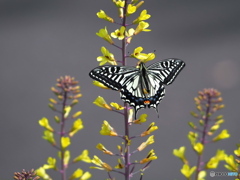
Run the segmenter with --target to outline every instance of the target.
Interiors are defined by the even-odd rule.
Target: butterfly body
[[[168,85],[172,83],[176,77],[185,65],[184,61],[177,59],[165,59],[167,60],[157,62],[147,67],[141,62],[138,67],[120,66],[109,65],[96,67],[89,73],[90,77],[102,83],[106,86],[114,90],[120,91],[120,96],[123,101],[126,102],[135,109],[135,117],[136,119],[136,114],[139,109],[148,107],[149,108],[154,108],[157,112],[157,107],[158,105],[165,95],[165,89],[164,85]]]

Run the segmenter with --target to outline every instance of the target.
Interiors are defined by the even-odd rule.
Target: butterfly
[[[135,109],[135,119],[139,109],[148,107],[149,108],[154,108],[158,114],[157,106],[165,95],[165,89],[164,85],[170,85],[175,79],[182,69],[184,68],[185,64],[182,60],[174,58],[170,59],[166,59],[152,64],[146,67],[145,63],[141,62],[139,64],[137,67],[124,66],[108,65],[101,66],[97,67],[90,71],[89,76],[95,80],[100,82],[109,88],[113,90],[120,91],[120,96],[123,101],[127,103]]]

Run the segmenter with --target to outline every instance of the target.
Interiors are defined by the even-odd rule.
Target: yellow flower
[[[154,131],[158,129],[158,126],[153,126],[156,124],[153,122],[149,125],[148,129],[141,134],[141,137],[143,137],[147,135],[148,135]]]
[[[112,0],[113,2],[116,6],[121,8],[124,7],[125,3],[125,1],[123,0]]]
[[[105,120],[104,119],[101,130],[100,131],[101,136],[102,135],[117,136],[118,135],[116,131],[115,131],[113,127],[111,127],[109,123]]]
[[[113,153],[105,148],[100,142],[99,144],[97,144],[96,148],[98,149],[104,153],[109,155],[113,155]]]
[[[141,114],[139,118],[140,119],[138,119],[132,122],[135,124],[141,124],[147,121],[148,114],[147,116],[147,114]]]
[[[69,137],[62,137],[61,140],[61,145],[64,150],[66,147],[67,147],[71,144],[70,139]]]
[[[140,1],[136,6],[137,9],[142,6],[142,5],[144,2],[145,1]],[[137,2],[139,0],[135,1]]]
[[[71,155],[69,150],[67,150],[63,152],[63,162],[64,166],[68,167],[68,165]],[[62,158],[62,153],[60,150],[58,153],[58,156],[61,160]]]
[[[39,119],[39,125],[40,125],[48,130],[52,132],[54,131],[52,127],[50,126],[47,118],[43,117],[40,121]]]
[[[103,19],[112,23],[114,22],[113,18],[109,17],[103,10],[99,10],[101,11],[97,13],[98,18]]]
[[[226,155],[224,150],[217,150],[217,152],[215,156],[217,158],[220,160],[224,160]]]
[[[36,170],[37,175],[44,179],[45,180],[52,180],[49,175],[48,175],[43,167],[41,167]]]
[[[230,136],[230,134],[228,134],[228,130],[225,129],[221,131],[221,133],[214,138],[213,139],[214,142],[217,141],[231,137]]]
[[[141,21],[143,21],[148,19],[152,16],[149,14],[147,14],[147,10],[143,10],[140,14],[140,16],[132,22],[135,24],[136,24],[140,22]]]
[[[83,170],[79,168],[71,175],[72,176],[68,179],[73,180],[74,179],[81,178],[78,180],[88,180],[91,176],[92,175],[88,172],[83,173]]]
[[[114,31],[116,32],[112,32],[111,35],[113,38],[118,38],[119,40],[123,40],[125,36],[125,27],[123,26],[121,26],[121,28]]]
[[[93,85],[97,86],[103,89],[111,89],[109,88],[103,84],[98,81],[93,81]]]
[[[194,172],[196,170],[196,166],[195,166],[190,169],[189,165],[185,164],[184,164],[181,170],[181,172],[186,178],[190,178],[191,176]]]
[[[64,113],[64,118],[67,118],[68,117],[71,110],[72,109],[71,106],[65,106]]]
[[[198,176],[197,180],[205,180],[206,178],[205,179],[206,175],[206,171],[200,171],[198,175]]]
[[[123,18],[123,8],[125,5],[125,0],[112,0],[113,2],[116,6],[117,8],[118,6],[119,16],[121,18]]]
[[[225,169],[226,168],[231,171],[238,171],[238,164],[236,163],[233,155],[232,155],[227,156],[226,154],[225,158],[225,162],[228,164],[225,165]]]
[[[78,178],[80,178],[83,174],[83,170],[79,168],[75,171],[74,172],[70,177],[69,179],[72,180]]]
[[[140,47],[135,48],[133,54],[132,52],[131,57],[134,57],[138,59],[146,59],[146,57],[147,57],[145,53],[140,53],[144,50],[143,49],[140,45]]]
[[[84,173],[79,180],[86,180],[90,179],[92,175],[91,176],[90,171],[89,173],[88,171]]]
[[[114,43],[111,38],[109,34],[108,33],[106,26],[104,29],[100,29],[99,32],[96,33],[96,35],[102,38],[106,41],[110,43],[110,44],[114,44]]]
[[[212,133],[219,129],[220,125],[218,124],[213,125],[210,129],[210,133],[211,131]]]
[[[98,106],[104,108],[109,109],[107,110],[112,110],[112,109],[106,102],[103,97],[99,96],[98,96],[93,103]]]
[[[144,149],[149,145],[154,143],[154,135],[150,136],[147,140],[148,141],[143,142],[137,149],[138,151],[142,151]]]
[[[124,17],[124,13],[123,8],[118,8],[119,16],[119,18],[123,19],[122,18]]]
[[[80,130],[84,128],[83,123],[81,119],[79,119],[75,120],[75,122],[73,124],[69,133],[70,138],[71,137],[75,134]]]
[[[191,131],[188,133],[188,138],[192,146],[194,145],[197,139],[198,135],[198,134]]]
[[[57,104],[58,103],[55,99],[51,98],[50,97],[49,101],[54,104]]]
[[[136,49],[135,47],[133,54],[132,52],[131,57],[138,58],[136,59],[142,60],[140,61],[146,63],[146,62],[154,59],[155,58],[155,54],[154,53],[150,53],[146,54],[147,53],[140,53],[144,50],[143,49],[142,47],[137,47]]]
[[[156,160],[157,159],[157,155],[156,157],[154,150],[152,149],[148,154],[146,158],[145,158],[140,161],[140,164],[143,164],[153,160]]]
[[[123,110],[124,108],[124,107],[116,103],[112,102],[109,104],[117,110]]]
[[[88,150],[83,150],[81,154],[75,158],[74,158],[73,162],[75,162],[82,161],[87,163],[91,163],[91,160],[88,154],[89,154]]]
[[[237,156],[240,156],[240,148],[239,146],[237,150],[234,150],[234,154]]]
[[[224,119],[221,119],[217,120],[215,124],[220,124],[224,123]]]
[[[202,143],[198,142],[199,143],[196,143],[193,147],[194,150],[200,155],[201,155],[204,149],[204,145]]]
[[[78,111],[72,115],[72,118],[76,118],[82,114],[82,111]]]
[[[65,151],[63,159],[64,165],[64,166],[68,167],[68,165],[70,158],[70,151],[68,150],[66,151]]]
[[[135,31],[133,28],[130,28],[127,32],[126,30],[127,42],[129,44],[130,44]]]
[[[56,159],[51,157],[49,157],[47,161],[48,164],[44,164],[43,167],[45,169],[56,169]]]
[[[206,167],[206,168],[210,169],[214,169],[218,167],[219,161],[219,159],[215,157],[213,157],[207,162]]]
[[[220,161],[224,160],[226,155],[224,151],[225,150],[217,150],[216,155],[209,160],[206,165],[206,168],[210,169],[214,169],[218,167],[219,161]]]
[[[124,167],[124,165],[121,161],[121,159],[118,159],[118,165],[115,166],[116,169],[123,169]]]
[[[92,163],[93,163],[99,167],[89,167],[92,168],[101,170],[105,170],[109,172],[110,171],[112,171],[112,167],[106,163],[105,162],[101,162],[103,161],[96,156],[94,156],[93,160],[92,158]]]
[[[142,60],[141,61],[145,63],[154,59],[155,59],[156,55],[152,52],[153,53],[148,53],[147,56],[147,58]]]
[[[178,149],[174,149],[173,152],[174,155],[179,158],[183,161],[183,163],[187,164],[188,162],[186,158],[185,157],[185,153],[186,147],[183,146]]]
[[[56,145],[56,142],[55,141],[53,132],[49,131],[50,130],[45,130],[44,132],[43,139],[47,140],[47,141],[53,145]]]
[[[127,9],[127,16],[136,12],[137,7],[131,4],[128,4]]]
[[[110,51],[105,48],[105,47],[101,47],[101,51],[103,55],[104,56],[99,56],[97,57],[97,61],[100,61],[100,64],[99,65],[101,66],[107,63],[110,63],[112,65],[117,65],[116,60],[115,62],[114,56],[113,54],[109,52]]]
[[[143,31],[147,32],[152,30],[146,28],[150,27],[149,26],[149,23],[142,21],[140,22],[139,23],[137,27],[134,34],[136,35]]]

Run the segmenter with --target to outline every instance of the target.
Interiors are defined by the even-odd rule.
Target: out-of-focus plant
[[[234,155],[230,155],[226,154],[224,160],[225,160],[225,164],[224,167],[231,172],[233,173],[230,173],[232,177],[233,176],[237,178],[234,180],[240,180],[240,168],[239,170],[240,162],[240,144],[237,144],[237,148],[238,149],[234,150]],[[234,157],[235,155],[236,157],[236,158]]]
[[[33,170],[35,169],[29,170],[31,171],[27,171],[24,169],[23,168],[22,172],[15,172],[14,175],[14,179],[17,180],[37,180],[41,178],[35,174],[37,173]]]
[[[154,135],[150,134],[159,128],[153,123],[155,122],[150,123],[148,127],[137,135],[131,136],[130,133],[130,126],[144,123],[147,119],[147,114],[142,114],[138,119],[133,119],[133,111],[125,102],[123,106],[117,103],[113,102],[109,104],[103,97],[100,96],[95,99],[94,104],[100,107],[123,115],[124,125],[125,130],[123,135],[119,134],[110,124],[108,121],[104,120],[100,132],[101,135],[117,137],[122,139],[123,141],[122,145],[117,145],[118,153],[109,150],[102,144],[100,143],[95,147],[107,155],[120,157],[114,166],[102,161],[98,156],[94,156],[92,161],[96,166],[90,168],[93,168],[106,171],[110,180],[114,180],[112,171],[123,175],[123,179],[128,180],[138,173],[140,174],[139,179],[143,178],[144,171],[148,168],[151,162],[157,158],[157,157],[153,149],[148,152],[141,160],[131,160],[131,156],[135,153],[142,151],[148,146],[154,143]],[[113,65],[117,65],[119,64],[125,66],[127,63],[127,58],[137,59],[138,63],[152,60],[156,57],[154,53],[143,53],[143,48],[140,46],[135,48],[129,56],[127,53],[127,48],[135,36],[141,33],[150,31],[148,22],[145,22],[152,16],[145,10],[141,11],[136,19],[128,20],[128,17],[137,12],[144,2],[145,1],[133,0],[114,0],[112,1],[118,13],[121,22],[118,22],[102,10],[97,13],[97,16],[101,19],[105,20],[110,23],[114,23],[120,27],[110,33],[106,26],[98,31],[96,34],[110,45],[119,49],[121,53],[121,57],[117,58],[111,53],[109,49],[105,47],[101,47],[101,56],[97,57],[97,61],[99,61],[101,66],[107,63]],[[132,144],[133,139],[151,135],[147,140],[132,150],[131,144]],[[109,89],[101,83],[94,80],[94,85],[98,86],[104,89]],[[116,39],[121,42],[117,44]]]
[[[197,119],[197,123],[193,122],[189,122],[189,126],[193,129],[188,134],[188,138],[191,144],[193,150],[197,156],[197,161],[195,166],[190,166],[190,163],[185,156],[185,152],[186,148],[183,146],[178,149],[173,149],[173,154],[177,157],[183,162],[183,166],[181,172],[187,180],[193,179],[198,180],[204,180],[206,175],[206,170],[213,169],[217,169],[219,162],[224,160],[226,155],[224,150],[218,149],[215,155],[208,160],[204,160],[204,151],[209,143],[214,143],[230,137],[230,135],[226,129],[224,129],[219,132],[221,126],[224,122],[223,115],[214,116],[215,113],[221,109],[225,106],[221,104],[223,100],[220,92],[214,89],[204,89],[203,91],[199,91],[198,96],[194,98],[195,104],[196,104],[196,108],[198,112],[191,112],[192,116]],[[195,173],[195,179],[193,177]]]
[[[60,126],[58,130],[51,126],[49,120],[45,117],[39,120],[39,125],[44,127],[43,138],[51,144],[58,152],[58,156],[59,160],[50,156],[47,160],[47,163],[43,165],[43,166],[36,170],[38,176],[45,180],[49,180],[53,179],[47,174],[46,170],[52,169],[59,172],[62,180],[71,180],[76,179],[81,180],[85,180],[90,179],[91,175],[88,171],[86,172],[79,168],[77,169],[67,178],[67,170],[70,165],[82,161],[87,163],[91,163],[91,159],[88,155],[88,150],[83,150],[81,154],[75,158],[71,158],[71,151],[68,149],[71,144],[71,138],[79,131],[84,128],[82,120],[78,117],[83,113],[81,111],[71,112],[74,106],[79,103],[79,99],[82,95],[80,92],[80,87],[77,82],[74,78],[69,76],[64,77],[60,77],[57,81],[56,87],[52,87],[51,90],[55,95],[57,99],[50,98],[49,101],[50,101],[49,106],[56,114],[54,117],[55,122]],[[72,124],[70,129],[66,128],[67,122]],[[58,165],[58,160],[60,165]]]

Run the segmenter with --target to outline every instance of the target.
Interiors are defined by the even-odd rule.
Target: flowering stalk
[[[80,86],[78,86],[78,82],[73,78],[69,76],[65,76],[57,79],[57,87],[52,87],[51,89],[56,96],[57,96],[57,100],[51,98],[50,100],[49,107],[55,112],[59,113],[59,116],[56,115],[54,118],[56,123],[60,124],[60,130],[59,132],[52,128],[47,118],[43,118],[38,121],[40,125],[45,128],[44,134],[43,138],[48,141],[51,145],[59,151],[58,155],[60,159],[60,167],[57,166],[57,161],[55,158],[49,157],[46,164],[36,170],[37,174],[44,180],[51,180],[51,178],[46,172],[47,169],[52,169],[59,172],[62,180],[67,180],[67,169],[69,165],[75,163],[79,161],[83,161],[89,163],[92,161],[88,156],[88,151],[84,150],[80,155],[75,158],[70,162],[71,152],[67,149],[71,143],[71,139],[79,130],[83,129],[83,125],[82,121],[79,117],[83,112],[79,111],[72,113],[72,108],[78,103],[78,99],[82,96],[80,93]],[[88,172],[83,173],[83,170],[77,168],[73,173],[68,179],[72,180],[73,179],[80,178],[80,180],[88,180],[92,175]],[[66,129],[66,123],[74,119],[71,129]],[[59,142],[56,141],[54,135],[59,135]],[[60,105],[60,108],[56,107]]]
[[[144,158],[138,162],[136,161],[132,162],[130,158],[132,154],[144,150],[146,147],[154,142],[154,136],[150,136],[147,141],[143,142],[139,147],[132,151],[130,150],[131,141],[135,138],[143,137],[149,135],[158,128],[152,123],[147,130],[142,133],[131,137],[129,127],[132,125],[140,124],[146,122],[147,114],[142,115],[137,119],[133,119],[133,108],[132,110],[126,102],[124,106],[111,102],[110,105],[99,95],[93,103],[98,106],[107,110],[115,112],[123,115],[124,123],[124,135],[120,135],[106,120],[103,123],[100,133],[102,135],[114,136],[123,139],[123,145],[118,145],[119,153],[115,153],[106,149],[102,144],[98,144],[97,148],[108,155],[121,157],[119,158],[117,166],[113,167],[95,156],[92,161],[98,167],[90,167],[93,168],[107,171],[108,176],[110,179],[114,179],[111,173],[114,172],[124,175],[124,180],[130,180],[135,174],[140,173],[140,179],[142,179],[144,170],[148,168],[151,161],[157,159],[153,149],[146,158]],[[142,53],[143,49],[142,47],[137,47],[131,55],[127,55],[127,47],[131,42],[134,36],[137,35],[143,31],[150,31],[148,28],[149,24],[143,21],[150,18],[150,14],[147,14],[147,10],[142,11],[137,19],[133,20],[130,24],[127,23],[127,19],[131,14],[135,13],[144,2],[145,1],[133,0],[113,0],[113,2],[117,8],[119,13],[120,23],[108,15],[101,9],[96,15],[101,19],[122,26],[109,34],[107,27],[99,30],[96,34],[108,43],[121,51],[121,55],[120,60],[116,60],[113,54],[105,47],[101,47],[102,56],[97,57],[97,61],[100,61],[99,65],[101,66],[107,63],[113,65],[117,65],[117,62],[126,67],[127,63],[127,58],[133,58],[138,60],[137,67],[140,62],[146,62],[155,58],[155,54],[153,53],[146,54]],[[94,80],[93,84],[104,89],[114,89],[112,85],[108,86]],[[143,168],[139,170],[135,170],[137,165],[144,165]],[[122,44],[118,45],[112,38],[120,40]],[[132,28],[128,29],[128,27],[136,25],[136,29]]]
[[[199,113],[191,112],[191,115],[199,121],[199,126],[195,125],[193,122],[189,122],[189,126],[194,130],[189,132],[188,138],[194,151],[197,155],[197,161],[196,166],[190,167],[189,163],[185,156],[185,147],[181,147],[180,149],[174,149],[173,154],[179,158],[184,164],[181,170],[182,174],[187,178],[185,179],[190,179],[195,171],[195,180],[203,180],[206,175],[206,170],[210,169],[214,169],[218,167],[219,162],[224,160],[225,156],[224,150],[217,150],[216,155],[211,158],[205,163],[203,161],[203,153],[205,148],[208,143],[212,143],[221,140],[231,137],[226,129],[222,130],[218,135],[212,138],[212,137],[219,128],[224,121],[222,115],[220,115],[215,118],[212,117],[215,112],[225,107],[221,104],[222,98],[220,92],[214,89],[204,89],[203,91],[199,91],[198,96],[194,98],[195,103],[197,109]]]

